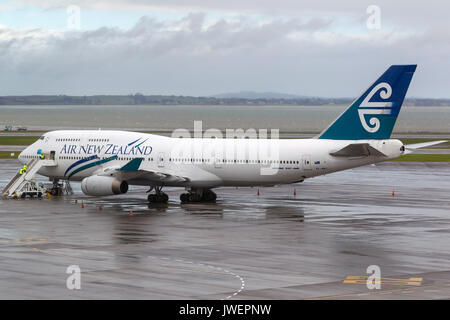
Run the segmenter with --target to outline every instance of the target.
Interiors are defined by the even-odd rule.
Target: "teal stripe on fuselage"
[[[96,155],[89,157],[81,159],[81,160],[75,162],[67,168],[64,174],[64,176],[66,176],[68,172],[76,166],[89,161],[96,159],[98,159],[98,156]]]
[[[118,157],[119,156],[115,155],[114,156],[97,161],[91,163],[80,167],[73,171],[68,177],[69,180],[73,175],[77,174],[77,173],[95,166],[112,161],[117,159]]]
[[[141,142],[135,146],[133,147],[136,148],[138,147],[147,141],[148,139],[147,137],[147,139]]]

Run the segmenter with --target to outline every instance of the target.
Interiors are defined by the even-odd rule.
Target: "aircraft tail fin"
[[[389,139],[413,75],[416,69],[416,65],[392,65],[358,98],[327,128],[316,138],[323,139],[346,140],[377,139]]]

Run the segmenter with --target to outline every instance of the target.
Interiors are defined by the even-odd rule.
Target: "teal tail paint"
[[[413,75],[417,65],[392,65],[357,99],[326,129],[317,137],[320,139],[351,140],[372,139],[389,139]]]

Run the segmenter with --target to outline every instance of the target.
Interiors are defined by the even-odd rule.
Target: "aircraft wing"
[[[405,145],[405,150],[404,154],[409,154],[414,152],[414,150],[421,148],[427,147],[443,143],[447,142],[447,140],[442,140],[438,141],[433,141],[421,143]]]
[[[122,180],[141,179],[145,179],[150,181],[161,182],[177,182],[177,183],[190,181],[190,177],[183,176],[178,172],[164,168],[158,168],[154,170],[142,169],[140,168],[143,158],[136,158],[121,167],[110,167],[102,169],[102,171],[95,174],[101,175],[114,176]]]
[[[343,148],[337,151],[333,152],[329,154],[336,157],[356,157],[379,156],[386,156],[386,155],[374,148],[368,143],[352,143],[354,144],[350,144]]]

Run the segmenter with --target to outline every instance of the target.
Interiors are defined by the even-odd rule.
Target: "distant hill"
[[[119,95],[68,96],[66,95],[42,95],[20,96],[6,96],[0,97],[0,105],[293,105],[304,106],[339,105],[352,103],[353,98],[327,98],[300,96],[286,94],[266,92],[265,93],[247,92],[241,92],[239,93],[231,93],[219,95],[212,97],[199,97],[167,95],[145,95],[141,94]],[[412,106],[450,106],[450,99],[409,98],[405,101],[405,105]]]
[[[228,99],[232,98],[245,99],[300,99],[307,98],[306,96],[302,96],[298,95],[281,93],[273,92],[262,92],[246,91],[242,91],[240,92],[224,93],[211,96],[213,97],[221,99]]]

